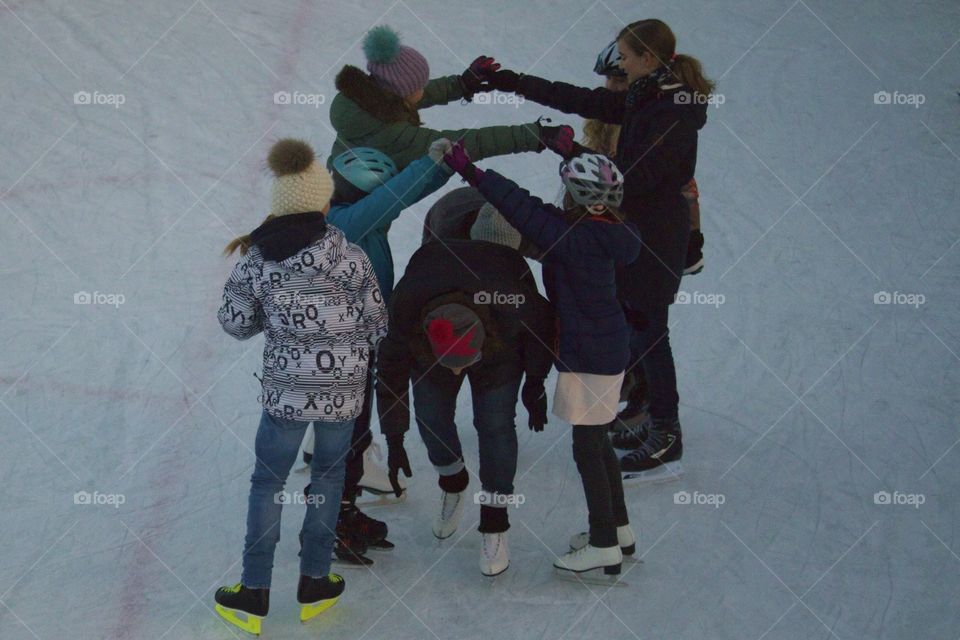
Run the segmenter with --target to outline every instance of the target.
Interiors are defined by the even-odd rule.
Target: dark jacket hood
[[[259,247],[265,260],[280,262],[292,256],[315,241],[325,236],[328,228],[323,214],[319,212],[307,212],[282,216],[268,220],[250,234],[251,243]]]

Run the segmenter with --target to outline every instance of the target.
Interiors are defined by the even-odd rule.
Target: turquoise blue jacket
[[[357,245],[367,254],[373,266],[385,302],[389,303],[395,278],[392,254],[387,237],[391,224],[404,210],[443,186],[451,175],[444,162],[437,164],[428,156],[422,156],[411,163],[395,176],[354,204],[332,202],[326,220],[341,230],[348,241]]]

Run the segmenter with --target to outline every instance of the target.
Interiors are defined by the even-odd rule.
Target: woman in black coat
[[[638,448],[620,461],[624,474],[660,475],[665,472],[677,473],[682,452],[675,367],[669,342],[668,311],[680,284],[689,234],[689,210],[681,191],[694,175],[699,130],[706,123],[706,101],[714,85],[703,76],[698,59],[676,53],[676,39],[667,25],[659,20],[643,20],[624,27],[617,39],[622,66],[630,83],[628,91],[619,92],[601,88],[588,89],[504,70],[493,73],[488,82],[496,90],[514,92],[536,102],[569,113],[622,125],[615,160],[625,177],[624,214],[639,227],[643,248],[639,258],[620,273],[617,290],[634,330],[631,348],[634,358],[642,360],[649,387],[651,416],[654,428],[637,440]]]

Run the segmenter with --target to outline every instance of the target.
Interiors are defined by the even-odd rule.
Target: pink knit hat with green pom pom
[[[381,87],[399,95],[405,97],[415,94],[426,86],[429,79],[429,66],[426,59],[415,49],[401,44],[398,34],[388,26],[376,26],[368,32],[362,45],[367,59],[367,69]]]

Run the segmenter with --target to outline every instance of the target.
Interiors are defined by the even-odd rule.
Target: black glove
[[[521,393],[522,403],[527,410],[529,415],[529,420],[528,425],[531,430],[537,432],[543,431],[544,427],[547,422],[547,401],[543,378],[533,378],[527,377],[523,386]]]
[[[475,93],[490,89],[488,83],[490,76],[500,68],[500,64],[491,57],[481,55],[475,59],[460,77],[460,82],[465,99],[470,101]]]
[[[521,75],[511,70],[498,70],[488,76],[488,81],[492,88],[502,92],[515,93],[519,86]]]
[[[399,471],[403,470],[407,478],[412,477],[409,461],[403,443],[404,437],[402,433],[398,435],[392,435],[387,437],[388,454],[388,476],[396,497],[400,497],[403,491],[398,482]]]

